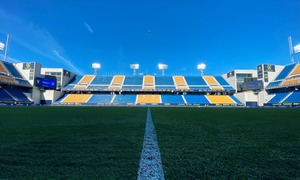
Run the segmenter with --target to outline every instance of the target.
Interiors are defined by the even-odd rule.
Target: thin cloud
[[[63,61],[70,67],[74,70],[74,72],[78,74],[79,75],[83,75],[83,73],[71,63],[71,61],[63,57],[57,50],[53,50],[53,52],[57,57]]]
[[[93,34],[94,32],[90,25],[89,24],[85,22],[84,25],[87,29],[89,32]]]
[[[0,20],[1,24],[0,33],[7,34],[7,33],[11,34],[11,38],[18,43],[35,53],[44,57],[62,64],[67,68],[75,73],[79,74],[83,74],[79,69],[75,67],[71,60],[67,59],[63,49],[51,33],[35,24],[31,22],[27,22],[19,17],[13,16],[0,9]],[[57,53],[53,52],[54,49]]]

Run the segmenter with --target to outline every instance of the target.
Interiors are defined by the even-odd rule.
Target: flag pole
[[[9,34],[7,34],[6,44],[5,49],[4,56],[4,60],[2,61],[6,61],[8,48],[9,38]]]

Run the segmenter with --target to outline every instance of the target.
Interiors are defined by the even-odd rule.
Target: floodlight
[[[201,72],[201,76],[203,76],[203,72],[206,68],[206,64],[202,63],[197,65],[197,70],[198,68]]]
[[[101,68],[101,64],[99,63],[94,63],[93,62],[92,67],[94,70],[94,75],[97,75],[97,70]]]
[[[297,53],[299,53],[300,51],[300,44],[293,47],[294,48],[294,52]]]
[[[136,70],[139,69],[139,64],[130,64],[130,69],[134,70],[133,71],[133,75],[135,76],[136,74]]]
[[[0,43],[0,50],[3,50],[5,46],[5,44],[1,42]]]
[[[158,64],[158,67],[161,71],[162,69],[162,76],[166,75],[164,73],[165,68],[166,69],[168,69],[168,65],[164,64]]]

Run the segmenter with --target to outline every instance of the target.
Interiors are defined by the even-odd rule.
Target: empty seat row
[[[8,102],[6,101],[13,102],[23,102],[30,103],[31,101],[24,93],[24,92],[21,88],[17,87],[4,87],[6,88],[0,87],[0,101],[3,102]]]
[[[234,89],[227,83],[223,77],[219,76],[194,76],[189,77],[179,76],[161,77],[149,76],[125,76],[121,75],[113,76],[103,76],[85,75],[78,81],[76,83],[72,82],[64,88],[67,89],[87,89],[104,90],[102,89],[111,90],[164,90],[205,90],[203,91],[212,90],[228,90],[233,91]]]
[[[242,103],[233,96],[225,95],[192,95],[160,94],[125,94],[127,95],[121,94],[112,95],[110,94],[70,94],[57,101],[62,104],[67,103],[76,103],[74,104],[83,103],[87,103],[96,104],[101,103],[134,104],[187,104],[196,105],[194,104],[203,105],[211,105],[213,104],[218,105],[222,104],[223,105],[238,105]]]
[[[284,103],[300,103],[300,92],[298,89],[297,91],[287,92],[281,92],[273,94],[269,100],[268,100],[266,104],[268,105],[272,105]]]

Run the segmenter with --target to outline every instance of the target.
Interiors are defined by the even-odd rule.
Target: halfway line
[[[140,161],[140,165],[138,171],[138,180],[151,179],[164,179],[164,175],[163,171],[161,158],[159,148],[158,146],[156,134],[151,115],[150,108],[148,108],[146,123],[144,139],[143,146],[143,148]]]

